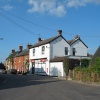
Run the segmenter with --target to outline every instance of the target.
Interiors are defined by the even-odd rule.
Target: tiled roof
[[[15,57],[28,55],[29,53],[29,49],[26,49],[16,54]]]
[[[64,58],[68,58],[65,56],[61,57],[56,57],[50,60],[50,62],[60,62],[64,60]]]
[[[91,67],[94,63],[94,59],[98,57],[100,57],[100,45],[94,54],[90,63]]]
[[[18,51],[15,52],[10,54],[6,59],[6,60],[14,57],[18,52]]]
[[[37,43],[29,48],[39,47],[38,46],[46,44],[51,42],[61,36],[69,45],[71,45],[77,41],[79,40],[88,48],[84,42],[79,38],[81,37],[76,38],[72,40],[68,40],[68,41],[61,35],[59,35],[54,37],[38,42],[40,43]]]
[[[42,45],[46,44],[51,42],[61,36],[59,35],[60,36],[56,36],[52,38],[51,38],[41,41],[40,42],[35,44],[36,45],[34,45],[29,48],[32,48]]]
[[[99,46],[93,57],[100,57],[100,46]]]
[[[71,45],[77,41],[79,40],[88,48],[86,44],[80,39],[80,36],[79,38],[71,40],[68,40],[68,43]]]

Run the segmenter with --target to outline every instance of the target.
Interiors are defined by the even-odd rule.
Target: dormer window
[[[65,47],[65,55],[68,55],[68,47]]]
[[[33,49],[33,56],[35,56],[35,49]]]
[[[42,54],[45,54],[45,46],[42,46]]]
[[[74,55],[75,57],[75,50],[76,52],[75,48],[72,48],[73,57]]]

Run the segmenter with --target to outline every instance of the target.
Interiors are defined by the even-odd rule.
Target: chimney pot
[[[38,42],[42,41],[41,38],[38,38]]]
[[[19,51],[22,51],[23,50],[23,46],[21,44],[19,47]]]
[[[77,34],[75,37],[75,39],[79,39],[80,38]]]
[[[31,44],[27,44],[27,49],[29,49],[32,45]]]
[[[12,53],[15,53],[15,49],[12,49]]]
[[[62,30],[58,30],[58,35],[62,35]]]

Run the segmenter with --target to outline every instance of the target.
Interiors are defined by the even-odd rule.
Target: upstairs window
[[[42,46],[42,54],[45,54],[45,46]]]
[[[35,49],[33,49],[33,56],[35,56]]]
[[[76,51],[74,47],[72,51],[73,55],[74,57],[75,55],[75,51]]]
[[[65,47],[65,55],[68,55],[68,47]]]

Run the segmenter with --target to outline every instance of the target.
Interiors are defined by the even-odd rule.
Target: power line
[[[32,24],[40,27],[43,28],[53,31],[57,31],[56,30],[43,26],[32,22],[23,18],[16,15],[4,10],[1,8],[0,9],[1,10],[11,15],[24,21]]]
[[[37,26],[42,28],[50,30],[56,32],[57,30],[46,27],[35,23],[25,19],[16,15],[4,10],[1,8],[0,9],[1,10],[17,18],[29,23]],[[63,33],[65,34],[75,36],[77,34],[71,34],[64,32]]]
[[[56,31],[56,30],[43,26],[30,21],[18,16],[7,11],[2,9],[1,7],[0,10],[5,12],[11,15],[24,21],[37,26],[42,28],[47,29],[52,31]],[[87,37],[100,37],[100,36],[90,36],[80,35],[78,36]],[[75,36],[77,34],[72,34],[64,32],[63,33],[68,35]],[[38,35],[39,35],[39,34],[38,33]]]
[[[32,30],[31,32],[30,30],[26,28],[14,21],[10,18],[5,15],[1,12],[0,11],[0,15],[8,20],[18,27],[28,32],[33,35],[37,35],[38,37],[38,34],[34,34]]]

